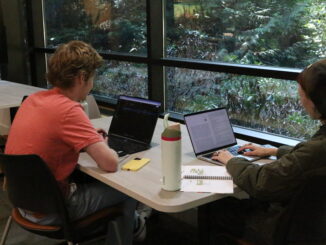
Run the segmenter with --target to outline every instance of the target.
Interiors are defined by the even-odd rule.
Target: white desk
[[[122,171],[121,168],[122,163],[119,164],[119,170],[115,173],[108,173],[99,169],[94,161],[85,153],[81,153],[79,160],[80,170],[137,200],[159,211],[171,213],[184,211],[216,200],[226,196],[222,194],[181,192],[180,191],[172,192],[166,191],[161,189],[161,158],[160,137],[163,127],[163,120],[159,119],[156,127],[152,141],[152,148],[143,152],[134,154],[130,157],[143,157],[150,158],[152,161],[137,172],[127,171]],[[194,155],[188,133],[184,125],[182,125],[182,164],[192,165],[204,164],[210,164],[196,159]],[[110,124],[111,117],[103,117],[103,118],[91,120],[96,128],[102,128],[107,130]],[[236,192],[236,196],[247,195],[243,192]]]
[[[36,87],[12,82],[1,80],[0,81],[0,135],[3,134],[7,134],[10,126],[10,108],[17,107],[21,104],[22,99],[25,95],[29,95],[33,93],[44,89]]]
[[[16,107],[20,105],[22,100],[23,96],[32,94],[33,93],[44,89],[36,87],[12,82],[1,80],[0,81],[0,109],[7,108]]]

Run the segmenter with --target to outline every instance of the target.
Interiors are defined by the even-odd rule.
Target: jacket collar
[[[322,125],[322,127],[321,125],[318,131],[317,131],[313,137],[313,138],[318,136],[325,135],[326,135],[326,125]]]

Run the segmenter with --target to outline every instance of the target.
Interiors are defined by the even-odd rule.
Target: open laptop
[[[118,103],[109,128],[108,133],[109,140],[108,141],[109,146],[117,152],[120,157],[149,149],[159,114],[161,104],[162,103],[146,99],[121,95],[118,99]]]
[[[219,108],[215,109],[204,111],[188,114],[184,116],[185,121],[195,154],[198,159],[204,160],[215,164],[222,165],[220,162],[211,159],[213,153],[218,150],[223,149],[227,149],[234,155],[238,157],[243,157],[251,161],[257,160],[258,158],[249,157],[238,154],[238,150],[240,146],[238,145],[228,116],[227,112],[225,108]]]

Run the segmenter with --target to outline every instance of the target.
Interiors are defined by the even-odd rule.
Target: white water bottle
[[[169,114],[164,115],[164,130],[161,136],[161,150],[162,172],[162,189],[169,191],[175,191],[180,189],[181,185],[181,135],[180,124],[176,124],[169,126],[168,123],[168,118]]]

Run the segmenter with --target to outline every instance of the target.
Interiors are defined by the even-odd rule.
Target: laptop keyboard
[[[240,147],[240,145],[236,145],[228,148],[227,149],[231,154],[235,155],[239,155],[238,151]]]
[[[244,156],[243,154],[239,154],[238,151],[241,146],[240,145],[236,145],[231,147],[230,147],[225,150],[227,150],[231,153],[236,157],[241,157],[246,159],[250,161],[255,161],[261,158],[253,156]],[[221,165],[219,161],[211,159],[214,153],[215,152],[211,152],[211,153],[206,154],[199,157],[200,159],[211,162],[212,163]],[[248,151],[252,151],[249,149],[245,149],[244,152]]]
[[[227,150],[232,154],[236,156],[239,155],[238,150],[241,146],[239,145],[234,145],[236,146],[232,146],[226,149]],[[208,158],[211,158],[213,156],[214,152],[210,153],[203,155]]]
[[[147,147],[138,143],[133,142],[128,140],[117,138],[110,136],[108,141],[109,147],[113,149],[118,153],[119,157],[123,156],[127,154],[130,154],[142,151],[146,149],[147,149]]]

